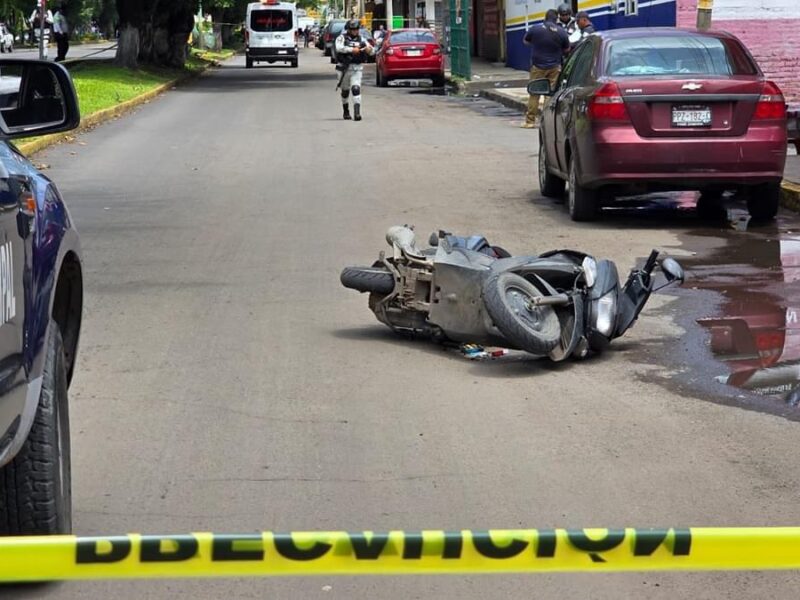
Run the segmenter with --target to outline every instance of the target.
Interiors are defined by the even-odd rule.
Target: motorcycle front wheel
[[[350,266],[344,268],[340,276],[340,280],[343,285],[348,288],[363,292],[375,293],[384,295],[389,294],[394,290],[395,281],[392,273],[385,268],[377,267]]]
[[[538,355],[546,355],[559,345],[561,333],[560,322],[554,309],[550,306],[538,306],[533,303],[534,298],[543,296],[536,287],[524,278],[513,273],[503,272],[489,278],[484,285],[484,303],[493,323],[514,347]]]

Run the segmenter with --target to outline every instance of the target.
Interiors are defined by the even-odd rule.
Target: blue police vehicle
[[[80,328],[83,297],[81,252],[77,233],[55,185],[32,165],[11,143],[14,139],[70,130],[78,126],[80,119],[76,94],[69,73],[59,64],[24,60],[0,60],[0,535],[54,534],[71,532],[70,445],[67,390],[74,368]]]

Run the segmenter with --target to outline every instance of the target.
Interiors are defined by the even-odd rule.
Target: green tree
[[[194,12],[197,8],[196,0],[116,0],[116,7],[119,19],[119,43],[117,51],[117,63],[130,68],[136,68],[140,62],[173,67],[183,67],[187,56],[187,42],[194,25]]]

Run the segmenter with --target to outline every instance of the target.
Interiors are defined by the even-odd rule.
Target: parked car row
[[[774,219],[779,205],[781,183],[787,152],[787,108],[780,88],[766,78],[745,46],[733,35],[722,32],[702,32],[663,28],[614,30],[591,35],[572,52],[552,90],[546,78],[529,83],[528,93],[548,95],[539,127],[538,175],[542,195],[559,198],[566,195],[569,214],[576,222],[594,219],[602,205],[612,203],[616,197],[654,191],[699,190],[705,198],[718,199],[727,191],[745,197],[750,215],[757,221]]]
[[[360,33],[377,51],[367,62],[376,62],[376,85],[386,87],[390,81],[401,79],[431,79],[433,86],[442,87],[445,83],[443,49],[434,32],[425,28],[398,29],[386,32],[377,38],[367,29],[362,27]],[[322,28],[315,46],[322,50],[325,56],[330,56],[331,63],[337,62],[335,47],[335,40],[343,31],[346,21],[342,19],[333,19]]]

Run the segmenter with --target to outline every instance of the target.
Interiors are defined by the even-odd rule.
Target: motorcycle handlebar
[[[649,275],[651,274],[655,267],[657,262],[657,259],[659,255],[659,250],[653,249],[650,254],[642,270]]]

